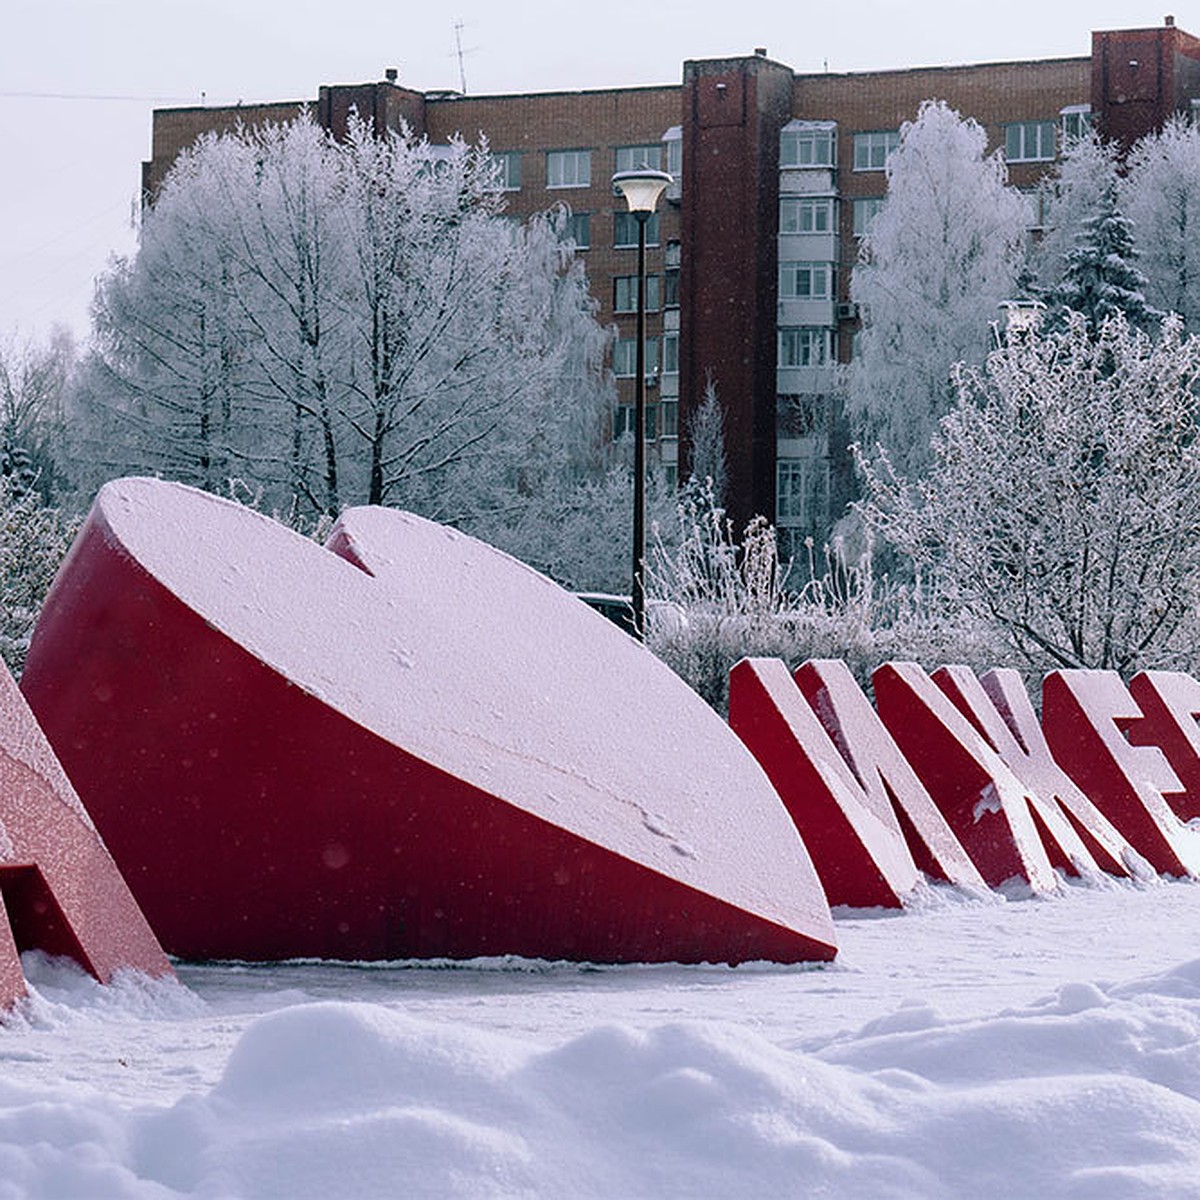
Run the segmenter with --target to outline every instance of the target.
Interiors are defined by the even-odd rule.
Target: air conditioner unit
[[[859,315],[859,309],[857,304],[853,302],[839,302],[836,306],[836,313],[838,321],[847,321],[857,319]]]

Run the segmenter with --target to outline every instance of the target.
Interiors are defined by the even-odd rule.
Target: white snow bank
[[[315,1197],[476,1196],[601,1197],[834,1195],[848,1198],[1200,1197],[1200,960],[1184,959],[1197,888],[1175,885],[1069,890],[1055,902],[949,903],[899,917],[841,921],[842,965],[825,968],[588,968],[498,961],[466,967],[293,964],[270,968],[198,967],[183,971],[205,1000],[174,984],[123,978],[105,990],[70,966],[26,958],[36,994],[0,1036],[0,1197]]]

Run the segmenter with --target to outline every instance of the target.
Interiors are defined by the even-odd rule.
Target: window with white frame
[[[659,433],[663,439],[674,439],[678,437],[678,402],[673,400],[662,400],[659,404],[660,426]]]
[[[614,440],[626,435],[634,435],[636,428],[636,406],[629,404],[618,404],[614,415],[613,430]],[[645,408],[645,434],[647,440],[657,440],[659,433],[659,404],[647,404]]]
[[[547,151],[547,188],[570,188],[591,186],[591,150],[583,150],[565,150]]]
[[[1045,161],[1052,160],[1055,156],[1055,121],[1026,121],[1005,124],[1005,156],[1008,162]]]
[[[814,528],[824,522],[828,503],[828,465],[823,457],[815,455],[807,458],[780,458],[777,462],[776,496],[777,526]]]
[[[833,167],[835,163],[836,127],[830,124],[811,124],[791,123],[780,134],[780,167]]]
[[[831,335],[830,329],[821,327],[786,327],[778,329],[778,367],[785,368],[825,366],[830,360]]]
[[[683,148],[682,131],[682,126],[674,126],[664,134],[663,141],[666,153],[666,169],[677,184],[681,181]]]
[[[584,212],[573,212],[568,215],[565,234],[574,242],[576,250],[586,250],[590,248],[590,213]]]
[[[885,168],[888,157],[898,147],[900,136],[897,130],[857,132],[854,139],[853,167],[855,171],[881,171]]]
[[[500,151],[491,153],[491,157],[497,169],[497,189],[504,191],[518,191],[521,187],[521,151]]]
[[[614,213],[614,248],[636,248],[638,244],[638,221],[635,214],[627,211]],[[659,213],[651,213],[646,223],[646,246],[656,246],[659,242]]]
[[[613,310],[617,313],[632,313],[637,311],[638,276],[634,275],[613,277]],[[661,277],[655,273],[646,276],[646,312],[655,312],[661,308]]]
[[[826,262],[813,262],[792,261],[779,263],[779,294],[782,299],[828,299],[832,296],[833,264]]]
[[[678,332],[664,333],[662,340],[662,371],[664,375],[673,375],[678,373],[679,367],[679,336]]]
[[[1065,148],[1088,134],[1092,123],[1092,112],[1089,104],[1064,107],[1060,112],[1060,120],[1062,139],[1062,144]]]
[[[662,143],[617,147],[615,153],[615,172],[622,172],[646,169],[661,170],[662,156]]]
[[[617,378],[633,378],[636,374],[636,350],[637,342],[636,338],[618,338],[613,347],[613,372]],[[656,375],[659,356],[659,341],[657,337],[647,337],[645,343],[645,368],[647,376]]]
[[[833,197],[782,196],[780,202],[780,233],[828,233],[833,231],[835,222]]]
[[[871,222],[884,205],[885,196],[856,198],[853,202],[853,236],[860,238],[866,235]]]

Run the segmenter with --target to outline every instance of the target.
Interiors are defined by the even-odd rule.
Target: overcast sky
[[[361,0],[343,5],[294,0],[6,0],[0,61],[0,329],[40,337],[56,321],[84,333],[93,280],[112,254],[131,250],[130,220],[155,107],[314,98],[320,85],[380,79],[385,67],[398,66],[402,83],[421,89],[461,86],[456,24],[467,91],[481,93],[679,82],[683,60],[748,53],[758,46],[799,71],[835,71],[1088,55],[1091,29],[1159,26],[1170,5],[1136,0],[1010,0],[969,9],[959,0],[905,3],[888,0],[662,0],[612,0],[593,6],[529,0]],[[1178,25],[1200,36],[1200,12],[1175,10]]]

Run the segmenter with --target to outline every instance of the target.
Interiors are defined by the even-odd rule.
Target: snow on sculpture
[[[169,963],[8,670],[0,662],[0,1007],[8,1008],[26,992],[18,953],[33,949],[71,958],[103,982],[108,982],[117,969],[132,968],[154,975],[171,974]]]
[[[844,662],[837,660],[810,660],[795,671],[795,682],[848,765],[857,788],[861,788],[875,807],[887,805],[893,808],[916,864],[929,878],[971,888],[985,888],[983,878]]]
[[[1110,874],[1128,878],[1134,857],[1128,842],[1053,759],[1019,673],[1012,669],[993,669],[978,679],[969,667],[958,665],[940,667],[931,678],[996,751],[1028,791],[1045,847],[1054,865],[1072,876],[1097,867]]]
[[[1042,726],[1052,753],[1060,764],[1134,848],[1160,873],[1200,878],[1200,836],[1181,822],[1169,805],[1167,796],[1184,789],[1160,747],[1152,745],[1131,745],[1124,733],[1142,719],[1143,713],[1116,671],[1075,669],[1050,672],[1043,682]]]
[[[1140,672],[1129,682],[1129,691],[1143,715],[1142,719],[1132,723],[1128,730],[1129,739],[1134,745],[1159,747],[1185,790],[1164,792],[1164,796],[1171,808],[1182,821],[1189,821],[1200,816],[1200,725],[1196,722],[1200,714],[1200,681],[1182,672],[1152,670]]]
[[[1014,879],[1025,881],[1034,893],[1055,891],[1058,882],[1034,818],[1035,800],[981,735],[919,666],[912,663],[887,663],[877,669],[872,676],[879,714],[988,884],[995,887]],[[1088,861],[1087,851],[1076,837],[1077,851]]]
[[[184,486],[127,478],[104,486],[48,599],[30,650],[22,685],[165,946],[183,957],[372,959],[513,954],[582,960],[828,960],[836,954],[829,910],[807,852],[765,775],[721,719],[645,649],[542,576],[471,538],[405,513],[368,507],[345,513],[324,549],[256,513]]]
[[[842,757],[797,687],[782,659],[749,659],[736,663],[730,674],[729,723],[770,777],[811,854],[830,904],[860,907],[900,907],[919,882],[919,875],[888,800],[859,787]]]

